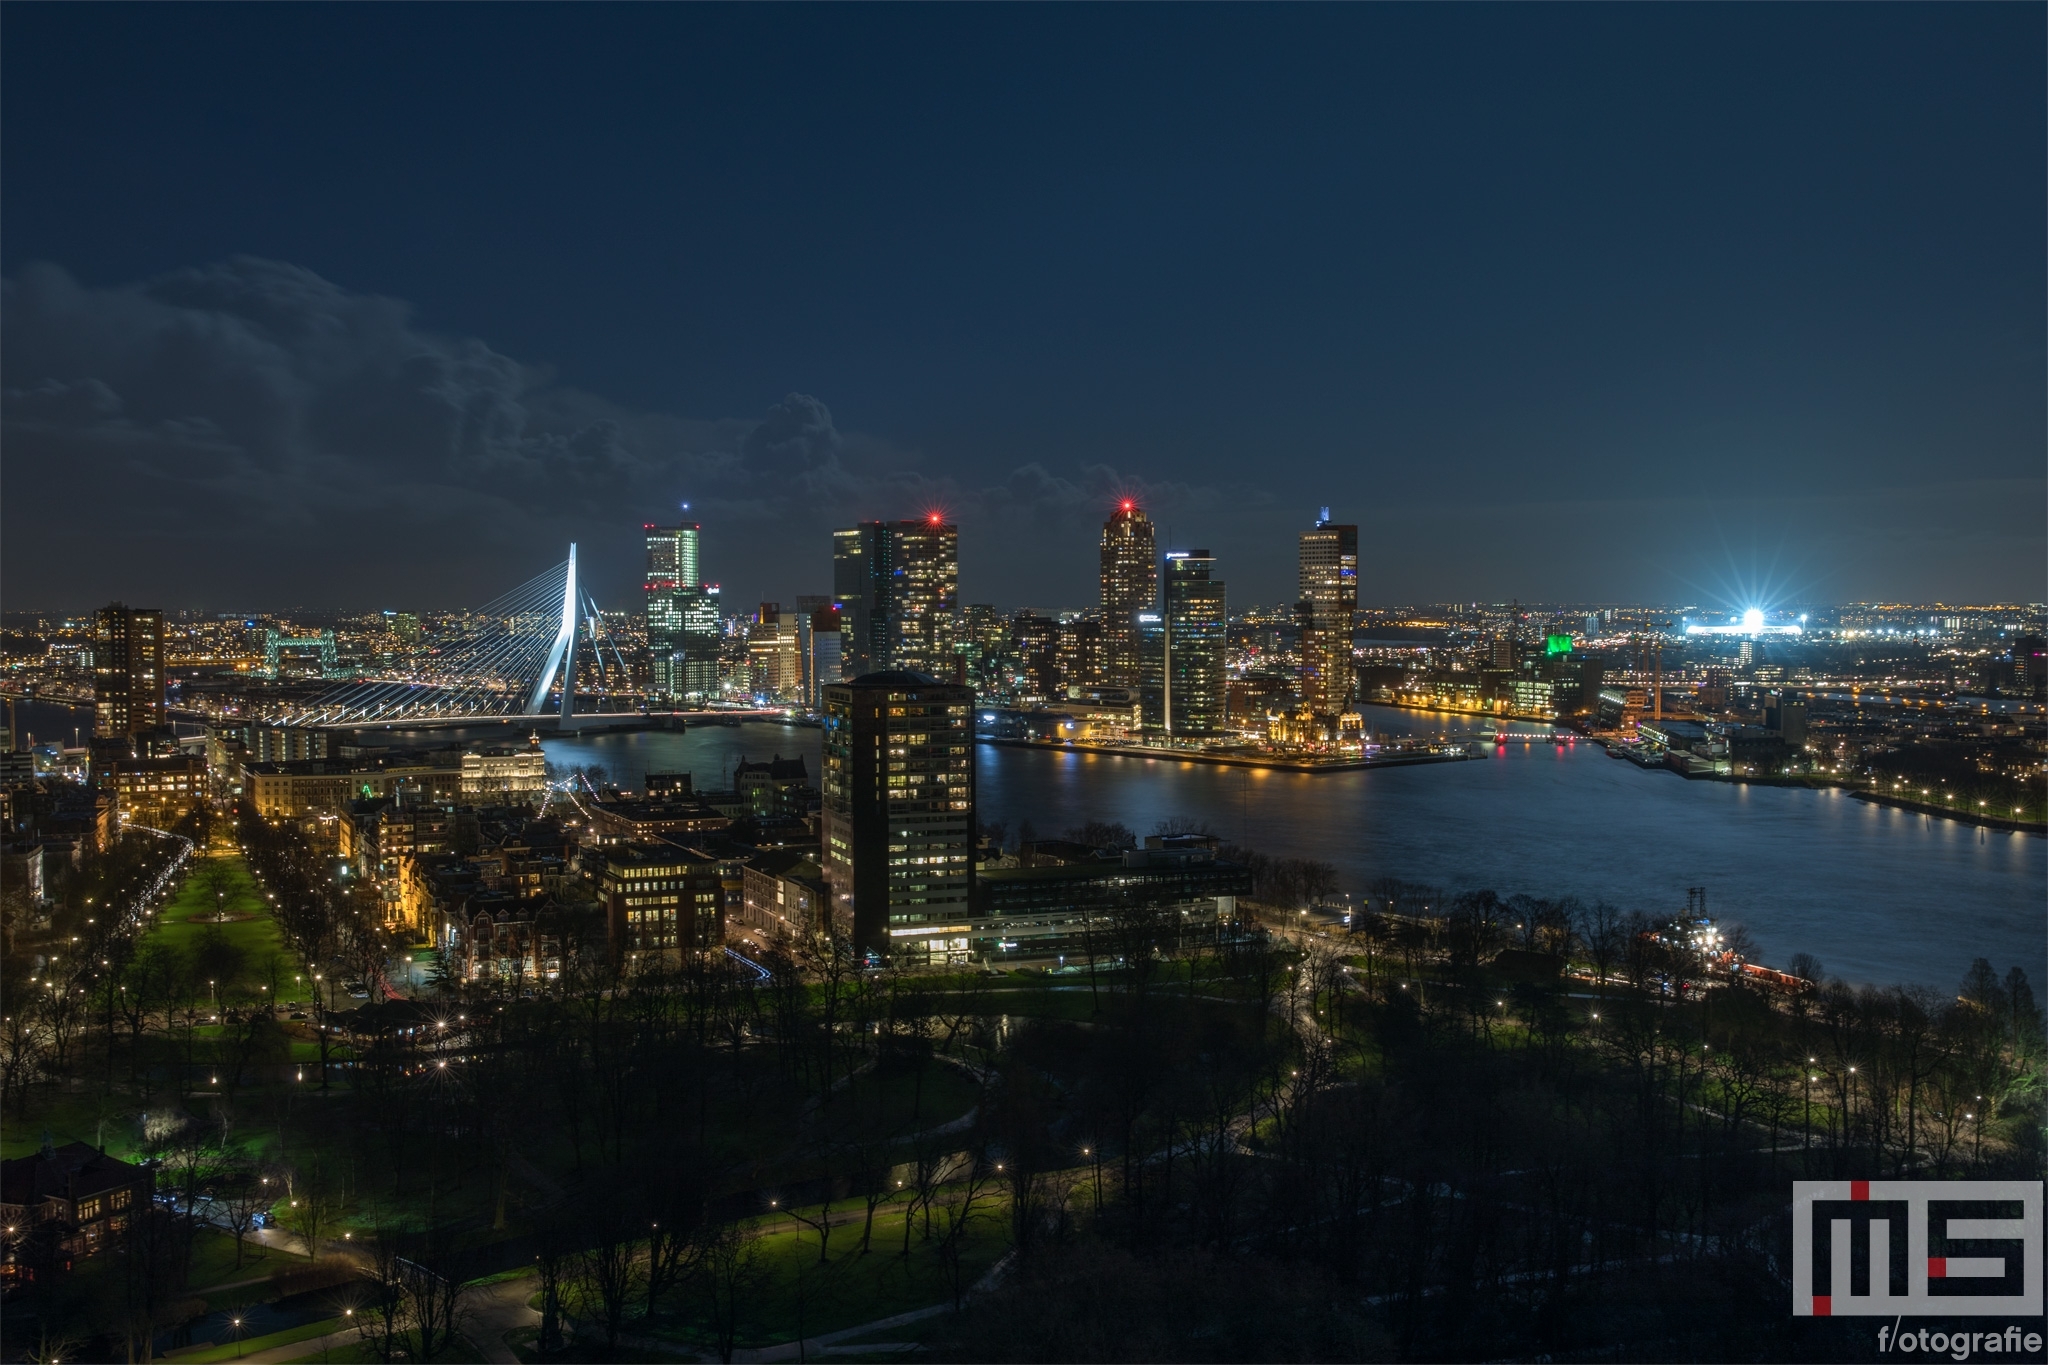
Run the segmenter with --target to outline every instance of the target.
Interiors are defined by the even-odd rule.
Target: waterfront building
[[[854,951],[876,958],[918,963],[957,960],[966,954],[975,831],[973,771],[972,689],[904,669],[872,673],[825,688],[821,838],[835,932],[850,938]]]
[[[164,624],[161,610],[129,608],[118,601],[95,612],[92,650],[95,705],[95,735],[106,739],[147,735],[165,725]]]
[[[1205,549],[1168,553],[1165,561],[1162,711],[1166,734],[1177,737],[1200,737],[1223,732],[1226,722],[1226,681],[1227,611],[1224,581],[1213,577],[1214,557]]]
[[[794,701],[802,699],[802,658],[796,614],[783,612],[778,603],[762,603],[748,629],[748,643],[751,689],[756,696],[772,701]]]
[[[1301,533],[1299,541],[1297,623],[1299,628],[1303,701],[1318,715],[1340,713],[1349,706],[1353,693],[1352,662],[1352,632],[1357,612],[1358,532],[1356,525],[1335,525],[1326,506],[1313,529]]]
[[[699,587],[699,524],[660,526],[649,524],[644,527],[646,558],[643,586],[646,629],[650,659],[650,690],[666,698],[679,697],[687,690],[681,673],[686,653],[684,607],[687,596]]]
[[[1143,664],[1138,614],[1155,608],[1158,596],[1158,572],[1155,527],[1133,500],[1124,499],[1102,527],[1100,569],[1103,640],[1100,682],[1136,690],[1142,682]]]
[[[1804,749],[1807,733],[1808,701],[1803,695],[1787,692],[1778,692],[1768,695],[1765,702],[1765,728],[1781,735],[1789,749]]]
[[[1065,682],[1060,669],[1060,626],[1052,617],[1028,609],[1017,613],[1011,624],[1011,652],[1017,663],[1021,700],[1046,701],[1065,695]]]
[[[1059,677],[1068,695],[1075,689],[1122,685],[1108,682],[1106,667],[1107,645],[1106,623],[1098,618],[1086,616],[1059,622],[1058,630]]]
[[[1148,730],[1164,730],[1166,722],[1165,699],[1166,676],[1165,669],[1165,615],[1157,610],[1137,613],[1136,619],[1141,663],[1139,695],[1139,705],[1142,726]]]
[[[963,609],[960,642],[969,680],[983,696],[1007,696],[1013,689],[1014,652],[1010,647],[1010,622],[993,604],[970,604]]]
[[[705,583],[681,595],[681,656],[674,678],[678,698],[692,702],[709,702],[721,696],[721,659],[725,634],[720,585]]]
[[[460,791],[465,800],[495,805],[538,805],[546,789],[546,760],[536,733],[525,747],[501,746],[482,746],[464,751],[461,758]]]
[[[814,710],[822,706],[823,689],[830,684],[843,680],[844,636],[841,611],[834,604],[816,607],[809,615],[803,637],[804,704]]]

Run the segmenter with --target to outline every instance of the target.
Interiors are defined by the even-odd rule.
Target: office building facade
[[[1227,612],[1225,583],[1214,576],[1215,558],[1205,549],[1167,553],[1163,578],[1163,659],[1161,698],[1164,728],[1172,737],[1200,737],[1223,732],[1226,722],[1226,682]]]
[[[1103,638],[1102,684],[1133,689],[1140,687],[1144,670],[1138,614],[1155,610],[1158,597],[1158,567],[1155,528],[1135,502],[1127,499],[1110,515],[1102,530],[1100,570]]]
[[[130,608],[117,602],[95,612],[93,655],[95,706],[95,734],[102,738],[130,738],[147,734],[165,726],[164,622],[161,610]]]
[[[1324,507],[1314,529],[1301,533],[1299,544],[1299,587],[1296,613],[1299,632],[1303,702],[1317,715],[1339,714],[1349,707],[1353,697],[1352,632],[1357,610],[1358,527],[1332,523],[1329,509]]]
[[[778,603],[762,603],[748,629],[748,645],[752,692],[758,698],[771,701],[800,701],[802,692],[802,654],[796,613],[783,611]]]
[[[834,532],[834,596],[842,611],[842,645],[847,675],[857,677],[869,672],[893,670],[925,671],[941,677],[952,675],[956,650],[958,599],[958,529],[935,512],[920,520],[869,522]]]
[[[955,961],[967,953],[975,829],[972,713],[976,696],[970,687],[939,682],[927,674],[891,669],[825,687],[821,841],[834,929],[862,956],[915,963]]]
[[[644,609],[650,661],[649,686],[652,691],[667,698],[681,697],[685,690],[682,674],[685,653],[684,606],[687,596],[699,587],[699,526],[695,524],[668,526],[645,525]]]

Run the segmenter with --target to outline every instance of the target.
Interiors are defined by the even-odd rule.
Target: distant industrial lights
[[[1739,618],[1726,624],[1715,625],[1687,622],[1683,632],[1690,636],[1798,636],[1803,634],[1803,627],[1798,621],[1776,625],[1768,623],[1763,609],[1752,607],[1742,612]],[[1802,614],[1800,622],[1806,619]]]

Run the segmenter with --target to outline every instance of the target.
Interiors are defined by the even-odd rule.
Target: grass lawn
[[[381,1358],[374,1346],[367,1343],[354,1343],[322,1351],[316,1351],[295,1359],[304,1362],[326,1362],[332,1365],[377,1365]],[[474,1350],[467,1341],[458,1339],[449,1349],[435,1356],[433,1360],[450,1365],[484,1365],[485,1358]],[[234,1356],[230,1355],[221,1359],[233,1360]]]
[[[343,1319],[337,1317],[309,1323],[267,1335],[247,1338],[238,1343],[231,1343],[166,1354],[163,1359],[181,1362],[215,1362],[231,1360],[255,1352],[316,1338],[341,1329]]]
[[[980,1101],[980,1086],[956,1065],[934,1060],[925,1067],[921,1083],[908,1066],[886,1066],[861,1076],[829,1099],[831,1109],[872,1122],[876,1132],[905,1133],[941,1125],[958,1118]]]
[[[739,1344],[744,1347],[771,1345],[840,1330],[951,1300],[951,1289],[937,1247],[943,1218],[935,1215],[933,1240],[922,1241],[922,1215],[912,1229],[910,1257],[901,1256],[906,1204],[893,1202],[878,1209],[870,1252],[860,1252],[861,1221],[833,1227],[827,1260],[820,1264],[817,1233],[780,1217],[763,1220],[753,1241],[760,1284],[750,1295]],[[965,1282],[971,1285],[1008,1249],[1007,1206],[999,1196],[984,1203],[968,1230],[962,1268]],[[628,1332],[672,1338],[680,1344],[707,1348],[711,1338],[701,1314],[695,1309],[653,1323],[628,1326]],[[834,1213],[862,1213],[858,1200],[835,1203]],[[800,1211],[815,1218],[816,1207]]]
[[[194,1292],[204,1293],[208,1287],[261,1277],[266,1278],[280,1265],[305,1265],[303,1258],[268,1249],[253,1240],[245,1240],[240,1267],[235,1264],[234,1236],[216,1228],[202,1227],[195,1232],[189,1283]],[[265,1285],[256,1285],[250,1291],[257,1297],[267,1297],[269,1291]],[[224,1304],[226,1298],[245,1299],[251,1295],[230,1290],[222,1299]]]
[[[122,1089],[107,1097],[97,1085],[70,1094],[44,1086],[32,1090],[26,1103],[9,1113],[0,1128],[0,1156],[11,1158],[32,1154],[41,1148],[46,1131],[55,1146],[77,1141],[97,1146],[103,1143],[110,1154],[125,1160],[137,1159],[140,1136],[136,1120],[139,1103]],[[121,1062],[117,1079],[126,1081],[126,1063]]]
[[[210,931],[217,931],[245,955],[250,986],[270,984],[270,964],[273,957],[282,957],[280,993],[290,999],[294,964],[265,900],[239,853],[214,851],[197,860],[169,902],[157,914],[146,941],[160,942],[190,952]],[[219,900],[207,889],[201,869],[224,867],[232,877],[225,902]],[[193,917],[214,914],[218,905],[230,913],[252,916],[219,924],[195,922]]]

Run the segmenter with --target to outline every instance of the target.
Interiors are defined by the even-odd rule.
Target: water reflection
[[[1142,833],[1173,817],[1202,819],[1219,833],[1281,854],[1328,860],[1348,888],[1388,874],[1445,886],[1607,899],[1648,910],[1680,910],[1688,886],[1708,887],[1710,913],[1747,924],[1772,962],[1804,949],[1849,980],[1917,982],[1948,991],[1978,954],[2041,977],[2048,895],[2048,840],[1987,830],[1861,802],[1841,794],[1680,779],[1610,759],[1598,745],[1523,739],[1532,727],[1514,727],[1511,739],[1473,762],[1313,775],[990,747],[977,750],[980,817],[1051,835],[1090,819],[1117,820]],[[648,770],[690,769],[708,787],[739,758],[801,753],[816,772],[818,731],[753,723],[740,727],[548,741],[555,762],[602,763],[628,786]],[[1490,735],[1492,722],[1372,709],[1370,723],[1389,734]]]

